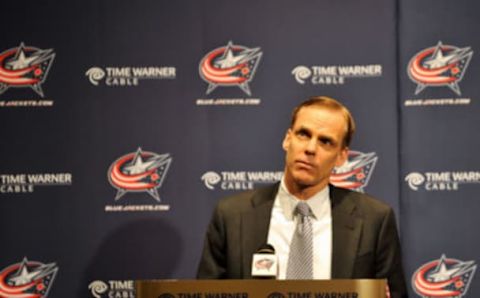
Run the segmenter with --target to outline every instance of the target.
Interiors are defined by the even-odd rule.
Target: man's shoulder
[[[247,190],[249,191],[245,191],[229,195],[220,199],[218,202],[218,206],[226,206],[230,207],[237,206],[237,207],[251,204],[251,198],[253,197],[257,190]]]
[[[392,208],[386,203],[368,194],[342,188],[334,187],[332,189],[332,196],[334,200],[334,204],[343,205],[350,205],[355,206],[358,211],[364,214],[373,214],[371,213],[383,214],[391,212]]]
[[[273,201],[278,190],[278,184],[273,184],[258,189],[250,190],[230,195],[219,200],[217,208],[221,210],[229,210],[235,212],[241,211],[252,207]]]

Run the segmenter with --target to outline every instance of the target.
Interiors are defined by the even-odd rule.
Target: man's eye
[[[309,135],[306,131],[302,130],[299,131],[295,134],[300,138],[308,138],[309,136]]]
[[[333,145],[333,141],[331,139],[327,138],[320,138],[320,142],[325,145]]]

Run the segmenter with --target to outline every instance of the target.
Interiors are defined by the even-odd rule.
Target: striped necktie
[[[297,218],[297,224],[290,246],[286,277],[288,279],[313,279],[313,245],[312,224],[311,219],[312,211],[306,202],[299,202],[295,209],[294,214]]]

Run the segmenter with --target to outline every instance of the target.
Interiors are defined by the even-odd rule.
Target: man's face
[[[346,160],[348,153],[348,148],[343,146],[343,139],[346,132],[346,121],[341,112],[315,106],[302,107],[298,112],[296,120],[292,127],[287,132],[283,144],[283,148],[286,152],[285,182],[290,191],[308,188],[318,191],[324,188],[328,184],[331,172],[334,167],[342,165]]]

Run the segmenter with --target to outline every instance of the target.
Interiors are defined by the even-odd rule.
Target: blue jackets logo
[[[348,159],[342,166],[334,168],[329,182],[336,186],[363,192],[364,188],[367,186],[376,164],[378,158],[374,152],[368,153],[364,153],[357,151],[349,151]]]
[[[230,41],[226,46],[220,47],[210,52],[203,57],[200,63],[199,68],[200,75],[203,80],[209,84],[206,94],[209,94],[219,86],[236,86],[243,90],[247,95],[251,95],[249,83],[253,78],[262,54],[259,48],[249,48],[239,45],[235,45]]]
[[[32,88],[36,93],[44,98],[44,94],[41,85],[45,82],[50,68],[55,56],[53,49],[48,49],[44,50],[34,47],[26,46],[21,42],[20,46],[6,50],[0,54],[0,94],[1,94],[11,87],[16,88]]]
[[[117,189],[117,194],[114,200],[118,200],[128,192],[146,192],[158,202],[161,201],[157,190],[161,186],[172,161],[172,159],[168,153],[164,154],[158,154],[151,152],[143,151],[139,147],[137,151],[125,155],[116,160],[110,167],[108,174],[109,181],[113,187]]]
[[[471,280],[475,272],[477,265],[472,261],[467,261],[465,262],[455,259],[448,258],[443,254],[440,259],[434,260],[423,265],[412,275],[412,286],[416,293],[422,297],[426,298],[443,297],[464,297],[466,294],[470,285]]]
[[[411,59],[408,65],[407,70],[409,76],[412,81],[417,84],[415,95],[419,94],[423,90],[427,87],[449,87],[456,95],[462,95],[458,84],[462,79],[474,52],[468,47],[461,48],[450,45],[443,45],[440,40],[437,45],[420,51]]]
[[[11,297],[34,298],[46,298],[52,285],[58,270],[58,266],[54,263],[46,264],[34,261],[29,261],[25,257],[22,262],[11,265],[0,272],[0,297]]]

